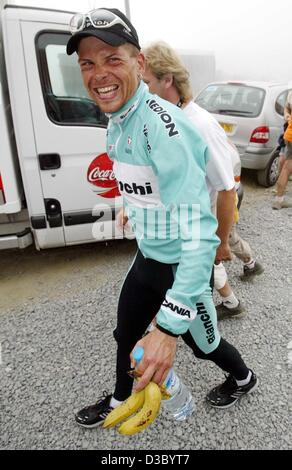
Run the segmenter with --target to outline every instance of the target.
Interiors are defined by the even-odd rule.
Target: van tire
[[[268,165],[267,166],[264,170],[259,170],[257,173],[257,180],[260,186],[268,187],[273,186],[276,182],[278,178],[279,174],[279,151],[275,150],[272,154],[271,158]]]

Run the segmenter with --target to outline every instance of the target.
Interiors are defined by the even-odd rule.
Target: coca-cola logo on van
[[[94,159],[89,166],[87,173],[87,179],[90,184],[94,185],[94,192],[98,195],[102,197],[109,198],[114,198],[120,196],[118,186],[118,182],[116,181],[112,166],[112,162],[105,152]]]

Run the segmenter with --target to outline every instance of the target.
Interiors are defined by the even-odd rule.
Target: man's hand
[[[118,213],[116,219],[116,223],[119,229],[124,230],[124,228],[127,229],[127,228],[130,229],[130,227],[126,227],[126,226],[128,222],[128,217],[125,212],[125,210],[123,207]]]
[[[177,342],[177,338],[168,335],[157,329],[155,329],[144,337],[135,345],[134,350],[136,346],[142,346],[144,349],[144,355],[138,367],[138,372],[142,374],[141,376],[135,385],[135,391],[139,391],[145,388],[145,387],[151,380],[159,384],[163,383],[167,375],[170,368],[172,367],[176,351]],[[131,363],[135,362],[132,356],[133,351],[131,352]]]
[[[215,262],[217,264],[223,261],[228,261],[232,260],[232,253],[230,247],[228,243],[220,243],[220,244],[217,249],[216,253]]]

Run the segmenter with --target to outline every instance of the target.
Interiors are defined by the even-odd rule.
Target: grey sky
[[[292,54],[291,49],[292,0],[245,0],[244,2],[237,0],[130,0],[131,18],[139,34],[142,45],[160,39],[177,48],[214,52],[220,77],[227,79],[243,79],[292,81]],[[124,10],[124,0],[17,0],[13,3],[30,4],[67,10],[86,11],[95,7],[117,7]]]
[[[291,46],[292,0],[267,1],[263,0],[245,0],[244,2],[237,0],[146,0],[147,7],[143,9],[143,14],[139,13],[144,2],[132,0],[131,4],[132,18],[140,34],[142,42],[154,39],[163,39],[175,47],[214,51],[216,56],[217,68],[225,72],[226,78],[235,79],[246,78],[288,81],[292,79],[292,55]]]

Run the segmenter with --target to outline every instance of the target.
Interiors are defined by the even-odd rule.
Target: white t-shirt
[[[193,123],[208,146],[208,150],[209,160],[206,166],[206,180],[210,197],[212,211],[216,215],[216,209],[217,195],[218,191],[227,190],[231,190],[235,185],[234,176],[240,174],[240,158],[236,149],[229,142],[224,130],[213,116],[195,103],[191,101],[182,109]]]

